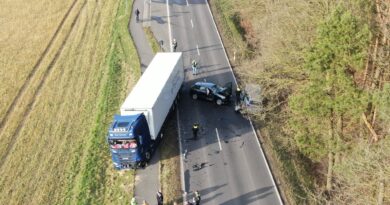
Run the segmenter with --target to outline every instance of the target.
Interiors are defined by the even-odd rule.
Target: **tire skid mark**
[[[93,20],[91,23],[93,23],[93,27],[95,27],[99,24],[101,15],[101,13],[102,12],[97,12],[98,9],[99,5],[98,1],[96,1],[96,5],[94,9],[93,14],[91,17],[92,19],[96,15],[96,11],[97,13],[97,16],[94,24]],[[95,42],[93,48],[92,47],[91,51],[96,51],[97,45],[99,43],[97,43],[100,37],[100,32],[97,32],[95,39]],[[87,77],[84,83],[83,87],[85,88],[87,83],[89,82],[90,75],[87,75]],[[92,60],[94,60],[95,52],[94,53],[90,55],[89,62],[96,62]],[[86,94],[87,90],[88,89],[83,89],[82,94],[83,97]]]
[[[101,12],[96,11],[100,9],[99,1],[97,0],[95,2],[96,4],[94,8],[93,13],[91,16],[91,22],[88,21],[91,25],[94,28],[99,25],[100,25],[101,13]],[[96,43],[92,44],[94,45],[91,50],[91,51],[95,51],[98,43],[97,43],[100,37],[101,33],[102,32],[96,32],[96,34],[94,40]],[[89,82],[91,75],[87,75],[86,79],[83,82],[83,86],[81,87],[85,88]],[[69,193],[75,196],[77,194],[75,189],[78,187],[74,185],[73,186],[70,190]],[[95,62],[94,59],[96,58],[94,54],[91,53],[89,58],[89,62]],[[81,96],[85,96],[88,92],[88,90],[87,89],[83,89],[81,95]],[[81,162],[84,158],[84,154],[80,156],[79,157]],[[83,99],[84,98],[80,98],[80,100],[76,103],[80,103],[81,99]],[[79,176],[75,176],[76,179]]]
[[[88,17],[88,13],[87,9],[85,9],[86,13],[86,23],[83,25],[81,26],[85,26],[83,28],[81,39],[78,43],[76,47],[77,48],[72,50],[76,50],[76,51],[81,49],[83,43],[86,36],[86,31],[89,25]],[[78,62],[80,61],[78,60],[82,58],[82,55],[79,55],[77,59],[77,63]],[[61,69],[61,73],[60,76],[63,76],[64,69]],[[70,50],[69,52],[71,52]]]
[[[3,118],[1,119],[0,124],[0,134],[2,133],[4,126],[8,120],[9,117],[13,110],[14,110],[17,103],[26,90],[26,89],[35,75],[36,71],[37,71],[39,66],[43,60],[46,56],[59,33],[74,7],[79,0],[74,0],[72,4],[67,11],[63,17],[61,21],[53,35],[42,54],[40,56],[30,72],[27,77],[21,88],[18,91],[12,102],[6,112]]]
[[[88,25],[88,22],[84,23],[86,24],[81,24],[84,13],[86,13],[86,7],[83,7],[85,8],[80,10],[82,10],[78,22],[76,22],[75,27],[83,26],[81,30],[82,30],[81,37],[76,46],[72,46],[69,50],[68,52],[71,53],[80,50],[82,46],[82,42],[83,42],[86,36],[85,34],[86,30],[86,26],[84,25]],[[60,99],[67,99],[71,94],[72,96],[71,90],[72,89],[65,89],[63,93],[61,95]],[[64,104],[63,104],[57,109],[58,113],[64,113],[65,108],[66,109]],[[60,133],[58,134],[62,135],[65,133],[67,133],[70,128],[69,127],[69,123],[67,123],[65,129]],[[34,172],[30,174],[30,178],[39,177],[39,173],[38,172]],[[74,76],[74,70],[76,69],[70,69],[69,73],[66,75],[71,77]],[[59,75],[62,78],[64,78],[64,69],[65,68],[61,67],[61,71]],[[38,187],[33,187],[32,191],[33,190],[30,194],[33,196],[38,189],[36,188]],[[68,80],[64,85],[64,88],[68,88],[69,84]],[[66,113],[64,115],[65,119],[69,116],[69,112],[65,112]],[[82,58],[82,54],[77,56],[78,61]],[[58,156],[63,156],[65,155],[61,152],[61,154],[56,155]],[[70,143],[67,141],[63,142],[66,143]],[[42,202],[37,203],[41,205]],[[75,30],[76,33],[79,30]],[[35,186],[39,186],[37,183]],[[60,54],[64,54],[64,51],[63,53]],[[58,202],[54,203],[57,204]]]
[[[59,49],[56,53],[54,57],[47,68],[46,69],[40,82],[37,88],[34,93],[32,98],[25,109],[26,110],[25,114],[22,119],[19,123],[15,131],[11,136],[11,140],[9,144],[8,144],[4,154],[3,155],[0,160],[0,168],[2,167],[14,145],[26,120],[29,116],[31,112],[32,108],[36,101],[37,96],[41,93],[40,92],[48,77],[51,72],[50,72],[60,56],[63,50],[70,35],[74,29],[75,25],[81,14],[87,2],[85,0],[73,21],[71,24],[71,28],[70,30],[66,35]]]

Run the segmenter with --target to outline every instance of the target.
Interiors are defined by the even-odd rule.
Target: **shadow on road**
[[[249,204],[253,202],[264,198],[268,196],[268,195],[275,194],[274,192],[274,188],[272,186],[268,186],[268,187],[261,188],[251,192],[249,192],[233,199],[227,201],[223,203],[220,204],[222,205]]]

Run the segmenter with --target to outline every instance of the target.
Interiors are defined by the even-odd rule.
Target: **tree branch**
[[[378,140],[378,136],[375,131],[371,125],[368,121],[366,116],[363,112],[362,117],[362,118],[370,132],[371,132],[372,136],[372,137],[374,140],[374,142],[377,142]]]

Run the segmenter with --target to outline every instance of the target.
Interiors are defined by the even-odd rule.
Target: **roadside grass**
[[[177,126],[176,111],[171,113],[170,113],[164,126],[162,132],[164,136],[159,147],[160,156],[159,169],[159,177],[161,186],[161,190],[164,195],[164,204],[171,205],[175,202],[180,205],[182,201],[181,187],[180,158],[180,152],[179,147]],[[144,30],[148,42],[151,47],[153,52],[156,53],[160,51],[160,47],[158,42],[153,33],[150,27],[145,27]]]
[[[40,30],[31,30],[38,34],[34,35],[24,33],[26,29],[20,29],[20,32],[14,31],[12,26],[6,27],[2,29],[6,33],[9,27],[14,34],[10,34],[12,41],[2,48],[0,52],[5,52],[1,57],[1,63],[6,63],[5,67],[0,67],[1,73],[0,78],[6,78],[1,82],[0,91],[2,97],[0,109],[2,126],[0,126],[0,139],[3,146],[0,147],[0,156],[3,157],[9,152],[8,146],[13,144],[13,138],[16,132],[21,131],[19,126],[29,111],[29,107],[33,106],[38,93],[46,79],[45,73],[49,73],[56,69],[52,62],[57,61],[61,61],[59,53],[66,53],[70,45],[65,45],[68,38],[72,38],[77,26],[72,26],[73,22],[78,19],[79,15],[85,4],[80,0],[75,3],[63,24],[59,27],[60,21],[53,20],[53,23],[48,23],[44,20],[46,12],[40,13],[38,9],[44,9],[44,4],[38,3],[41,7],[25,6],[36,13],[27,15],[27,18],[37,18],[26,21],[31,24],[37,24],[35,20],[42,21],[43,26],[37,25],[38,29],[39,28],[48,30],[41,35]],[[63,19],[67,10],[72,6],[70,1],[67,5],[62,5],[66,8],[63,10],[53,6],[57,13],[49,14],[49,18],[54,18]],[[16,15],[17,17],[7,16],[13,24],[18,25],[18,23],[25,20],[25,17]],[[55,40],[49,45],[45,55],[41,55],[52,36],[56,36]],[[25,37],[29,41],[36,41],[28,35],[35,37],[39,44],[26,42]],[[4,8],[13,7],[13,1],[6,4]],[[57,35],[53,35],[58,27],[62,30]],[[15,108],[6,115],[7,110],[10,110],[12,104]],[[19,6],[18,2],[14,5],[23,7],[25,3]],[[21,88],[25,83],[25,88],[23,92]],[[25,48],[30,44],[33,48]],[[40,55],[45,57],[39,61]],[[15,100],[19,93],[19,100]],[[14,44],[14,46],[8,46],[8,44]],[[26,28],[34,27],[30,25]],[[69,60],[75,60],[75,57]],[[21,25],[26,25],[22,22]]]
[[[2,1],[0,8],[0,14],[1,18],[0,23],[0,80],[1,84],[0,89],[0,95],[2,98],[0,102],[0,121],[4,118],[5,113],[25,81],[32,70],[39,57],[43,52],[48,43],[48,39],[52,37],[61,20],[74,0],[66,0],[53,3],[47,0],[33,0],[27,3],[23,0],[13,0],[11,1]]]
[[[160,163],[160,180],[162,193],[164,194],[164,204],[172,205],[175,201],[178,205],[182,203],[181,179],[180,166],[180,153],[179,146],[177,124],[176,111],[171,113],[165,126],[163,131],[164,135],[163,139],[159,147],[160,154],[161,158]]]
[[[151,29],[151,27],[145,27],[143,28],[147,38],[148,42],[151,47],[153,52],[156,53],[160,51],[160,46]]]
[[[276,65],[281,62],[278,58],[284,46],[271,46],[281,44],[275,40],[284,32],[279,28],[267,30],[261,26],[265,24],[268,20],[276,24],[276,20],[282,24],[287,24],[286,20],[290,14],[288,13],[284,16],[278,16],[277,12],[272,12],[273,7],[271,7],[264,1],[247,1],[230,0],[226,1],[222,0],[212,0],[210,4],[219,30],[231,62],[237,77],[244,80],[245,70],[252,69],[252,71],[260,66],[269,65]],[[304,166],[297,155],[288,145],[288,139],[281,133],[280,129],[283,125],[275,121],[264,123],[258,121],[254,121],[257,131],[261,133],[262,146],[269,160],[272,170],[283,196],[288,204],[303,204],[307,203],[306,199],[309,198],[309,192],[313,187],[311,176],[305,171]],[[247,34],[248,30],[254,33],[262,45],[260,52],[252,49],[248,44]],[[252,60],[253,52],[259,52],[254,55],[262,56]],[[286,19],[269,20],[273,18],[286,18]],[[272,16],[266,16],[268,12],[272,13]],[[255,64],[257,67],[249,68]],[[310,33],[310,28],[305,30]],[[252,64],[247,62],[254,60]],[[236,61],[232,60],[235,55]],[[274,35],[279,34],[275,39]],[[294,62],[298,59],[291,59]],[[295,18],[290,20],[297,21]]]
[[[129,36],[129,32],[127,29],[128,22],[130,18],[132,1],[122,0],[119,5],[113,28],[112,47],[108,57],[108,79],[104,81],[106,84],[103,88],[99,106],[99,112],[96,120],[96,124],[91,137],[91,144],[88,149],[85,168],[82,173],[80,191],[77,200],[77,204],[129,204],[133,191],[135,170],[119,171],[113,170],[110,154],[105,139],[107,132],[108,126],[112,121],[114,113],[117,112],[121,102],[123,102],[128,90],[135,84],[140,75],[140,70],[138,58],[135,48]]]
[[[220,37],[222,38],[228,55],[230,59],[236,57],[236,61],[231,63],[234,65],[245,59],[245,57],[249,55],[249,51],[246,42],[243,40],[242,31],[237,23],[234,18],[233,11],[234,13],[233,5],[228,1],[218,0],[214,0],[209,3],[216,21],[217,26],[222,36]]]
[[[9,117],[0,133],[2,144],[0,152],[2,158],[10,146],[9,153],[0,167],[0,204],[128,204],[133,190],[133,172],[116,172],[112,167],[108,147],[105,143],[106,130],[114,112],[117,111],[128,90],[133,86],[140,74],[138,58],[127,29],[132,0],[112,1],[92,1],[78,0],[64,22],[27,86]],[[1,92],[7,93],[4,97],[12,98],[24,82],[26,75],[32,68],[47,44],[70,5],[73,1],[64,1],[58,4],[44,1],[21,2],[11,1],[0,10],[18,5],[23,8],[14,12],[27,10],[31,15],[14,15],[15,22],[28,22],[26,28],[38,28],[27,30],[28,35],[42,40],[36,42],[25,34],[26,30],[10,28],[16,39],[12,42],[34,41],[31,50],[25,51],[23,46],[4,50],[9,52],[10,56],[2,55],[1,63],[7,61],[5,67],[1,67],[1,78],[6,77],[8,81],[2,81]],[[26,64],[25,68],[14,69],[11,60]],[[1,109],[6,110],[11,101],[2,101]],[[15,58],[23,53],[24,57]],[[48,11],[54,13],[49,16]],[[14,82],[18,88],[12,86]]]

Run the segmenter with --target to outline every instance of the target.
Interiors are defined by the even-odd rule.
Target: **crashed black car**
[[[194,100],[199,99],[201,99],[214,102],[218,105],[226,104],[230,102],[230,99],[232,95],[232,84],[231,82],[222,87],[213,83],[209,82],[196,82],[192,87],[191,85],[190,94]]]

